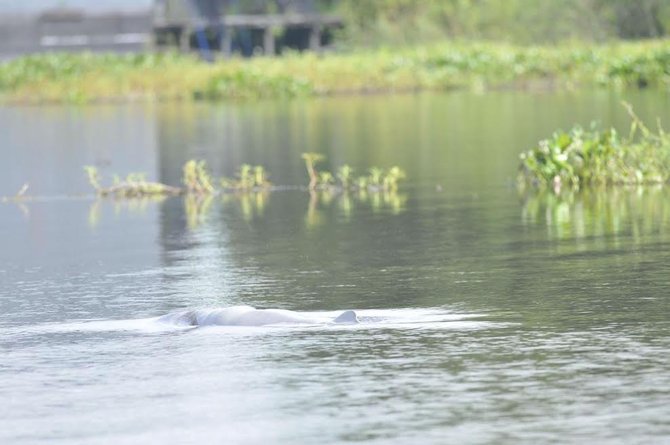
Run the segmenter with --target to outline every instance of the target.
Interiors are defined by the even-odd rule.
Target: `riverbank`
[[[75,54],[53,54],[24,57],[0,66],[0,96],[5,103],[37,103],[60,102],[80,103],[114,101],[211,100],[278,98],[323,95],[379,93],[426,90],[466,89],[476,91],[505,88],[575,89],[583,87],[634,88],[670,88],[670,40],[652,40],[641,42],[590,46],[583,44],[552,46],[520,46],[492,43],[447,43],[403,49],[360,50],[348,53],[334,53],[323,55],[291,53],[281,57],[223,60],[210,64],[191,56],[176,54],[112,55]]]

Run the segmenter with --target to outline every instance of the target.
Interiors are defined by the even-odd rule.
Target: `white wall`
[[[59,7],[66,7],[81,8],[92,11],[127,10],[145,10],[151,6],[153,2],[152,0],[53,0],[26,0],[22,1],[12,0],[0,0],[0,14],[5,13],[20,13],[31,12]]]

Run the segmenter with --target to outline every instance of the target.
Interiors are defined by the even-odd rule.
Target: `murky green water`
[[[544,94],[502,92],[484,95],[458,94],[347,98],[260,104],[0,108],[0,195],[11,195],[27,181],[35,200],[0,203],[0,443],[8,443],[274,443],[665,443],[670,439],[670,193],[664,188],[622,189],[560,196],[519,194],[514,183],[518,153],[557,128],[598,120],[625,130],[628,120],[618,101],[629,99],[643,118],[670,117],[670,96],[661,92]],[[306,184],[300,152],[323,151],[333,167],[347,161],[360,170],[372,164],[405,166],[410,179],[397,194],[342,197],[289,190],[260,195],[216,197],[210,200],[96,201],[90,196],[81,165],[96,164],[104,173],[146,171],[152,177],[177,185],[182,162],[193,157],[206,159],[217,175],[231,175],[241,162],[265,164],[277,185]],[[181,308],[223,307],[242,304],[313,312],[356,309],[366,320],[358,325],[181,329],[146,320]]]

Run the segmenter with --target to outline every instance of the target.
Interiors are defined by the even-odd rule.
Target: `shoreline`
[[[452,42],[398,49],[357,50],[349,53],[291,53],[278,57],[236,58],[207,63],[192,56],[173,53],[151,53],[126,55],[81,53],[77,54],[55,53],[26,56],[0,65],[0,104],[7,105],[159,102],[238,101],[360,95],[411,94],[426,91],[467,91],[480,92],[505,90],[532,91],[572,91],[588,88],[598,88],[620,90],[645,88],[663,90],[670,88],[670,39],[633,42],[619,42],[599,45],[575,44],[527,47],[488,42],[466,43]]]

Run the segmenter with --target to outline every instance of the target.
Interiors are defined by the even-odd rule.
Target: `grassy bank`
[[[498,88],[576,88],[581,86],[669,88],[670,84],[670,41],[656,40],[643,42],[592,46],[581,44],[540,47],[531,47],[489,43],[448,43],[404,49],[361,50],[348,53],[319,56],[312,54],[289,54],[276,58],[235,59],[209,64],[192,57],[175,54],[118,55],[64,54],[40,55],[21,58],[0,66],[0,95],[5,102],[39,103],[44,102],[77,102],[124,100],[171,100],[275,98],[320,95],[422,90],[469,89],[479,91]]]

